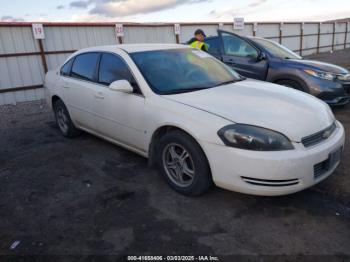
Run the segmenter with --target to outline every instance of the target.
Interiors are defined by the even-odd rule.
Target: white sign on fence
[[[174,27],[175,35],[180,35],[181,29],[180,24],[174,24]]]
[[[224,29],[224,25],[221,21],[219,24],[219,29]]]
[[[244,28],[244,18],[240,17],[235,17],[234,20],[234,28],[232,29],[237,30],[243,30]]]
[[[123,24],[116,24],[116,36],[119,37],[123,37],[124,35],[124,33]]]
[[[43,26],[42,24],[32,24],[32,28],[34,37],[34,39],[45,39],[45,36]]]

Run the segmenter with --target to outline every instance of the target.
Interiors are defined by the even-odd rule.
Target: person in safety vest
[[[186,43],[190,46],[194,48],[196,48],[203,51],[208,51],[208,47],[204,42],[204,40],[206,36],[203,30],[201,29],[197,29],[194,34],[194,37]]]

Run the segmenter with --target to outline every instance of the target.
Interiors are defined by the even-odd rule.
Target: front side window
[[[96,68],[98,59],[99,59],[99,53],[87,53],[83,54],[80,54],[75,57],[71,72],[71,76],[77,78],[90,81],[95,81]]]
[[[279,58],[284,59],[301,59],[303,58],[292,51],[276,42],[260,38],[252,38],[252,40],[258,44],[259,44],[264,48],[270,53]]]
[[[119,57],[115,55],[109,54],[103,54],[100,62],[99,75],[99,83],[106,85],[110,85],[113,82],[119,80],[125,80],[129,81],[131,85],[135,85],[135,81],[128,67],[123,60]]]
[[[224,50],[226,55],[231,55],[235,56],[246,57],[257,58],[258,56],[258,51],[246,41],[236,36],[226,33],[222,33],[222,37],[224,46]]]
[[[70,71],[72,66],[72,64],[74,60],[74,58],[71,59],[64,64],[61,68],[60,73],[63,76],[68,76],[70,75]]]
[[[210,55],[204,52],[194,49],[187,48],[185,49],[176,49],[149,51],[131,53],[130,55],[153,91],[158,94],[170,94],[194,91],[207,88],[211,88],[228,83],[241,80],[240,76],[232,69]]]

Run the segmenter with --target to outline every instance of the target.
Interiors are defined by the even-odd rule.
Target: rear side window
[[[209,53],[215,55],[219,55],[220,53],[220,42],[218,37],[214,37],[216,38],[207,39],[206,38],[205,43],[207,43],[209,47],[208,50]]]
[[[106,85],[108,85],[115,81],[120,80],[126,80],[130,82],[133,87],[136,83],[133,76],[130,71],[128,67],[122,59],[117,56],[110,54],[103,54],[101,58],[99,72],[99,83]]]
[[[74,58],[71,59],[64,64],[61,68],[60,73],[63,76],[68,76],[70,75],[70,71],[72,66],[72,64],[74,60]]]
[[[85,80],[94,81],[95,79],[97,62],[99,58],[99,53],[87,53],[76,56],[73,64],[71,72],[71,76],[77,78]]]

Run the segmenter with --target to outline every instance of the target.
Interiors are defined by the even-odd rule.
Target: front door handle
[[[225,62],[227,62],[231,64],[235,64],[237,63],[233,60],[235,59],[229,59]]]
[[[102,92],[98,92],[98,93],[94,95],[95,98],[100,99],[104,99],[104,96]]]

